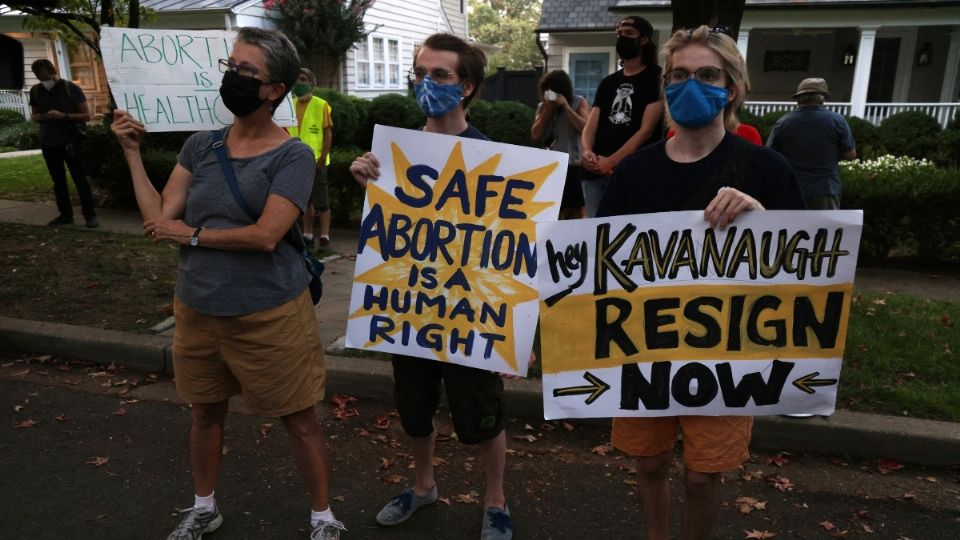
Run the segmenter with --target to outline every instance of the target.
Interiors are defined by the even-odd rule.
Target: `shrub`
[[[882,145],[877,126],[861,118],[855,117],[845,117],[854,138],[858,156],[862,160],[871,160],[879,157],[883,154]]]
[[[367,121],[363,130],[362,140],[358,141],[358,146],[362,148],[370,148],[372,140],[374,126],[377,124],[408,129],[420,129],[425,123],[426,119],[419,106],[413,98],[399,94],[385,94],[375,98],[369,102]]]
[[[335,148],[331,155],[331,163],[328,167],[329,195],[330,199],[331,218],[334,223],[344,226],[356,226],[362,213],[364,190],[355,180],[349,171],[349,166],[363,151],[358,148],[353,147],[349,148]]]
[[[749,125],[758,128],[758,126],[761,122],[761,117],[744,108],[742,108],[738,111],[737,116],[741,123]]]
[[[35,122],[24,122],[18,123],[0,127],[0,146],[7,147],[12,147],[21,150],[40,149],[40,142],[39,127]]]
[[[960,221],[955,210],[960,204],[960,171],[953,169],[939,169],[929,161],[887,155],[871,161],[841,163],[844,192],[842,199],[844,208],[864,209],[864,226],[860,250],[863,260],[886,258],[894,247],[912,249],[916,255],[933,260],[943,260],[955,257],[960,246]]]
[[[960,167],[960,112],[954,118],[939,135],[938,140],[938,149],[937,162],[944,166],[956,168]]]
[[[470,106],[470,120],[473,125],[493,141],[518,145],[531,146],[533,142],[530,137],[530,129],[536,112],[531,108],[519,102],[511,101],[498,101],[489,103],[479,102]]]
[[[880,139],[887,153],[899,156],[908,156],[920,159],[932,159],[936,157],[937,145],[937,136],[941,130],[939,123],[932,117],[919,111],[907,111],[892,115],[881,123],[879,130]]]
[[[18,124],[26,121],[23,115],[18,111],[10,109],[0,109],[0,127]]]
[[[771,130],[778,120],[790,112],[791,111],[775,111],[773,112],[767,113],[759,117],[758,124],[754,126],[760,133],[763,141],[767,141],[769,137]]]
[[[356,146],[362,148],[369,148],[360,143],[366,142],[363,138],[365,129],[368,122],[369,110],[371,101],[350,95],[346,96],[354,106],[357,111],[358,127],[353,140],[351,144],[338,144],[337,147],[346,148],[350,146]]]
[[[331,108],[331,115],[333,123],[333,139],[332,144],[342,147],[353,145],[360,126],[359,116],[356,108],[352,101],[343,94],[328,88],[318,88],[314,90],[314,94],[327,101]]]
[[[136,200],[128,167],[119,144],[114,136],[106,126],[99,125],[88,128],[86,138],[83,144],[87,173],[93,178],[97,185],[105,191],[106,195],[103,205],[107,207],[125,209],[137,209]],[[176,138],[184,138],[190,134],[172,133],[168,134],[149,134],[142,149],[142,157],[147,174],[151,182],[161,192],[177,162],[179,146],[175,150],[166,146],[173,146]],[[157,137],[160,135],[170,135],[170,137]]]

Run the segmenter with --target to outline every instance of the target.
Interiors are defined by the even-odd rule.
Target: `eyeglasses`
[[[724,73],[722,69],[711,66],[704,66],[691,73],[682,69],[676,69],[669,72],[664,75],[664,80],[667,85],[683,83],[687,81],[691,76],[701,83],[713,85],[720,81]]]
[[[228,71],[232,71],[244,77],[255,78],[260,73],[257,67],[246,64],[237,64],[229,59],[220,59],[218,61],[220,72],[225,73]],[[275,82],[267,75],[267,82]]]
[[[427,75],[433,81],[440,84],[446,84],[454,82],[458,74],[443,68],[435,68],[429,71],[419,67],[413,67],[408,72],[409,81],[416,83],[421,83]]]

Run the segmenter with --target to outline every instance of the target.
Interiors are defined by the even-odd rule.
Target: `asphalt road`
[[[177,521],[176,509],[192,504],[187,441],[189,413],[176,399],[170,380],[151,381],[145,374],[124,371],[113,373],[94,366],[66,365],[50,360],[0,354],[0,539],[101,539],[164,538]],[[951,539],[960,538],[960,470],[925,468],[891,461],[860,462],[837,456],[794,455],[786,447],[783,454],[754,453],[750,464],[726,476],[726,495],[715,538],[792,538]],[[632,461],[605,446],[610,434],[606,424],[511,418],[508,424],[507,494],[519,539],[588,538],[623,539],[642,538],[642,519],[634,490]],[[329,399],[319,407],[330,442],[334,510],[349,528],[344,539],[476,538],[479,532],[481,509],[482,470],[472,451],[449,437],[451,429],[443,408],[439,416],[438,481],[443,502],[419,511],[407,524],[389,529],[376,526],[372,516],[402,486],[410,472],[403,436],[390,404],[363,400],[348,404],[358,415],[337,420]],[[226,522],[210,539],[306,539],[308,505],[281,425],[278,421],[245,415],[240,405],[230,416],[218,500]],[[680,477],[673,473],[675,500]]]

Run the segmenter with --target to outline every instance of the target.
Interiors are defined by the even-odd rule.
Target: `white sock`
[[[329,240],[330,238],[331,237],[327,234],[324,234],[319,237],[325,239]]]
[[[211,492],[211,494],[207,496],[203,497],[195,495],[195,500],[194,507],[198,509],[208,510],[212,510],[215,506],[215,492]]]
[[[305,233],[304,232],[303,237],[308,240],[313,240],[314,236],[312,233]]]
[[[331,508],[328,505],[328,508],[322,511],[311,510],[311,526],[315,526],[321,521],[333,521],[335,518]]]

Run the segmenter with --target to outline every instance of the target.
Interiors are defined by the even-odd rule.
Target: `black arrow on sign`
[[[818,372],[814,372],[803,376],[793,381],[792,384],[802,391],[809,394],[814,394],[815,390],[814,387],[825,386],[831,386],[837,384],[837,379],[816,379],[816,377],[821,374]]]
[[[560,397],[564,396],[590,394],[590,396],[584,401],[587,405],[591,404],[599,398],[601,394],[610,389],[609,385],[591,373],[586,371],[583,376],[590,384],[589,386],[579,386],[553,389],[553,397]]]

